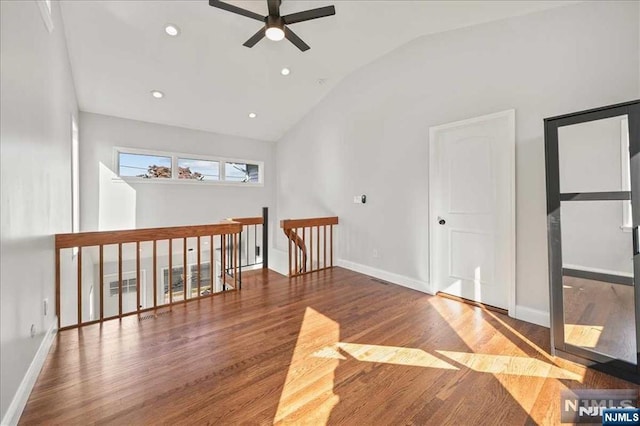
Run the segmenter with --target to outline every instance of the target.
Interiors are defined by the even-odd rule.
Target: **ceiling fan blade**
[[[310,46],[309,46],[299,37],[292,31],[287,27],[285,25],[284,29],[285,35],[286,38],[303,52],[310,49]]]
[[[265,21],[265,17],[251,11],[229,4],[220,0],[209,0],[209,4],[210,6],[225,10],[234,13],[257,20],[263,22]]]
[[[305,11],[291,14],[282,17],[286,25],[287,24],[292,24],[333,15],[335,15],[336,11],[334,6],[329,6]]]
[[[267,0],[268,4],[268,11],[269,15],[274,16],[280,16],[280,6],[281,0]]]
[[[243,45],[250,48],[254,46],[258,42],[265,36],[265,28],[261,28],[261,29],[245,42]]]

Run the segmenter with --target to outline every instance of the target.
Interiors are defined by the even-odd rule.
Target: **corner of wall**
[[[365,265],[341,259],[337,259],[337,266],[367,275],[405,287],[431,295],[433,294],[430,284],[427,282],[416,279],[406,276],[386,271]]]
[[[17,425],[31,393],[44,364],[54,338],[57,332],[57,317],[54,317],[52,324],[45,334],[37,351],[12,400],[5,414],[0,423],[2,425]]]

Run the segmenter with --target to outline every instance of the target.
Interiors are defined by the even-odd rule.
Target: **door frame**
[[[516,314],[516,230],[515,225],[516,221],[515,174],[515,108],[498,112],[430,127],[429,132],[429,147],[428,151],[429,161],[429,266],[430,291],[435,294],[440,290],[435,279],[435,263],[433,257],[436,249],[435,234],[435,219],[437,215],[435,211],[435,202],[432,196],[436,177],[436,158],[433,154],[436,135],[439,131],[475,124],[480,122],[493,120],[497,118],[506,118],[508,125],[508,146],[504,147],[507,151],[509,161],[508,168],[509,183],[508,202],[509,210],[507,217],[509,216],[508,233],[503,237],[509,248],[509,278],[507,286],[508,315],[514,318]]]
[[[599,120],[624,115],[628,116],[631,184],[629,197],[632,204],[632,214],[633,231],[637,237],[640,220],[640,197],[633,197],[633,193],[640,194],[640,100],[631,101],[548,118],[544,118],[547,204],[547,219],[551,330],[551,347],[552,355],[560,355],[566,358],[636,383],[640,383],[640,318],[640,290],[634,285],[636,328],[637,363],[633,365],[628,362],[566,343],[564,335],[564,314],[562,281],[563,273],[560,208],[563,197],[575,198],[575,194],[561,194],[560,189],[558,137],[558,127]],[[634,253],[634,277],[640,277],[640,253]],[[605,193],[586,194],[593,200],[602,198],[613,199]]]

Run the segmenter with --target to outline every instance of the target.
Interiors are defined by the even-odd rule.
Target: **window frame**
[[[187,267],[188,273],[183,279],[183,286],[182,290],[174,290],[178,292],[182,291],[184,295],[186,285],[192,280],[194,272],[197,274],[197,270],[198,262],[192,263],[187,263]],[[169,284],[168,279],[169,265],[160,268],[161,272],[160,274],[163,294],[168,297],[169,291]],[[172,265],[172,270],[182,269],[184,274],[184,265]],[[200,262],[200,266],[205,265],[209,265],[212,263],[208,260],[206,261]],[[215,286],[216,277],[214,276],[213,282]],[[210,265],[210,274],[213,274],[213,272]],[[172,288],[175,284],[172,280]],[[200,277],[200,283],[202,283],[202,279]],[[165,280],[165,274],[167,275]]]
[[[113,179],[130,183],[171,184],[194,185],[209,185],[230,186],[253,187],[264,187],[264,162],[262,161],[223,157],[189,153],[160,151],[134,148],[118,147],[114,147],[113,154],[113,170],[117,177]],[[147,178],[119,175],[120,167],[119,161],[120,153],[140,155],[161,156],[171,158],[171,178],[157,178],[153,179]],[[196,160],[219,162],[219,180],[209,180],[179,179],[178,159],[187,160]],[[226,163],[240,163],[258,165],[258,182],[245,182],[229,181],[225,180],[225,169]]]

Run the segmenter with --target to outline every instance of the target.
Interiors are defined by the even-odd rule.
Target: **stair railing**
[[[282,220],[280,225],[288,240],[289,277],[294,277],[331,268],[333,267],[333,252],[334,232],[333,227],[338,224],[338,217],[319,217],[321,218],[293,219]]]
[[[56,292],[56,313],[58,317],[58,328],[63,330],[120,318],[211,296],[222,291],[239,289],[240,265],[237,260],[240,253],[239,239],[243,227],[242,223],[226,221],[218,224],[113,231],[55,234]],[[222,284],[215,279],[218,270],[226,271],[227,251],[232,250],[231,257],[235,259],[233,266],[233,276],[228,283],[225,277]],[[229,249],[224,241],[229,239],[234,242]],[[146,272],[150,272],[151,280],[146,279]],[[147,286],[149,282],[153,287],[151,292]],[[112,277],[109,282],[105,283],[107,277]]]

